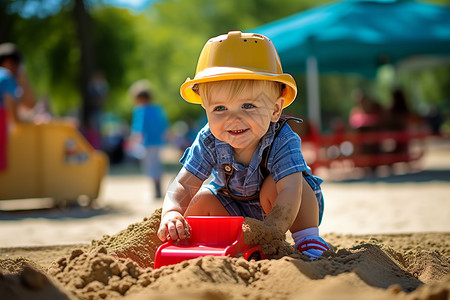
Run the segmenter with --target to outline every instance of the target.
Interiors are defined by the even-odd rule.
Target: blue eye
[[[255,108],[256,106],[250,103],[244,103],[242,106],[243,109],[248,109]]]
[[[224,106],[216,106],[214,109],[214,111],[225,111],[227,108]]]

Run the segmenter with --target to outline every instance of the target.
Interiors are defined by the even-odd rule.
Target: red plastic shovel
[[[196,216],[186,217],[186,220],[190,227],[190,238],[177,242],[170,240],[159,247],[155,256],[154,269],[158,268],[162,266],[174,264],[201,256],[211,255],[218,256],[227,256],[236,257],[243,256],[246,260],[255,259],[264,259],[260,245],[248,245],[244,242],[242,226],[244,217],[218,217]]]

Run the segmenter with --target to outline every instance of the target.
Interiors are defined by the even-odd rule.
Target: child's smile
[[[283,103],[282,98],[276,99],[266,96],[265,90],[257,89],[249,89],[241,91],[238,95],[231,99],[228,93],[221,89],[216,90],[212,89],[209,100],[202,103],[206,111],[211,132],[216,138],[231,145],[241,158],[245,157],[244,161],[250,160],[260,140],[266,134],[271,122],[277,122]]]
[[[244,133],[248,131],[250,129],[246,128],[248,129],[232,130],[228,130],[229,133],[233,135],[239,135]]]

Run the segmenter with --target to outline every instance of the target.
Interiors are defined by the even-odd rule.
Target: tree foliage
[[[244,31],[309,8],[326,3],[331,0],[286,0],[281,2],[276,0],[157,0],[146,10],[140,13],[107,5],[97,1],[89,3],[85,0],[92,22],[96,67],[104,72],[110,86],[109,100],[106,109],[129,120],[133,103],[128,94],[128,88],[136,80],[146,78],[152,83],[157,99],[167,110],[172,121],[185,118],[194,119],[203,113],[201,107],[187,103],[179,96],[179,87],[186,77],[193,77],[197,60],[202,47],[208,38],[234,30]],[[24,16],[23,10],[28,0],[0,1],[0,42],[9,41],[16,42],[25,54],[28,73],[34,85],[38,96],[49,95],[54,113],[64,115],[79,108],[82,96],[77,83],[80,66],[81,52],[72,11],[75,0],[61,0],[57,11],[49,9],[33,16]],[[374,95],[387,105],[389,84],[383,85],[358,76],[327,75],[320,78],[321,93],[324,121],[329,123],[337,117],[345,119],[352,104],[351,92],[355,87],[363,85],[374,91]],[[408,88],[420,86],[420,101],[440,107],[442,111],[450,111],[450,69],[442,67],[401,74],[397,82]],[[305,76],[296,76],[299,86],[299,97],[287,111],[304,117],[306,113]],[[450,4],[448,0],[435,0],[439,3]]]

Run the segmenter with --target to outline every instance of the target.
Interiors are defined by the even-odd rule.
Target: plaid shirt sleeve
[[[207,124],[198,134],[195,140],[192,145],[188,148],[186,150],[180,161],[185,169],[186,169],[198,178],[203,181],[204,181],[209,177],[211,173],[216,161],[214,153],[215,153],[214,146],[215,142],[215,138],[211,133]]]

